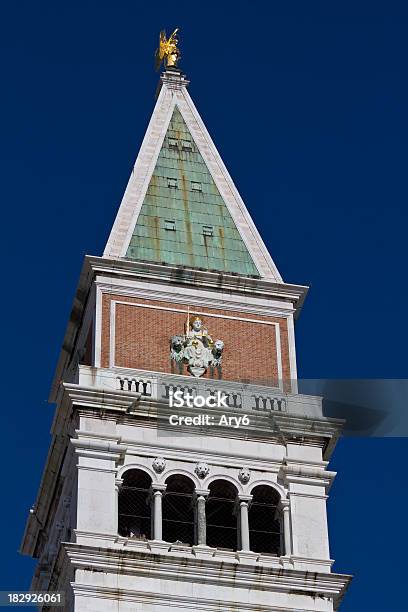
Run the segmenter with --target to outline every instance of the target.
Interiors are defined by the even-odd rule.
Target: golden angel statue
[[[159,46],[155,53],[156,65],[156,70],[159,70],[162,62],[163,62],[165,68],[176,67],[181,54],[177,46],[178,44],[177,33],[180,28],[176,28],[169,38],[167,39],[165,30],[160,31]]]

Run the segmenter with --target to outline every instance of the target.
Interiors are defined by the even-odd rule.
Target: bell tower
[[[29,514],[21,551],[38,559],[32,589],[66,592],[65,610],[79,612],[160,612],[182,610],[331,612],[337,609],[351,577],[331,572],[326,512],[327,494],[335,474],[327,465],[343,423],[324,417],[321,397],[298,394],[294,326],[308,288],[283,282],[188,92],[188,81],[178,68],[173,43],[172,58],[160,79],[160,93],[102,257],[85,257],[50,396],[56,406],[51,445],[36,502]]]

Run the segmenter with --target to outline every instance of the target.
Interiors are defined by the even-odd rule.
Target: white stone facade
[[[59,392],[59,411],[56,425],[66,441],[66,453],[61,476],[63,482],[50,532],[40,557],[39,571],[33,581],[33,589],[64,589],[73,594],[67,609],[76,611],[135,610],[161,611],[174,609],[215,610],[263,610],[334,611],[350,577],[332,574],[327,530],[326,509],[327,493],[335,474],[327,470],[327,462],[323,457],[325,440],[337,435],[338,423],[331,422],[319,414],[319,398],[309,397],[311,416],[307,419],[296,414],[296,406],[303,405],[303,411],[307,413],[307,396],[286,396],[286,405],[295,409],[270,411],[265,415],[253,410],[257,418],[249,436],[247,431],[231,430],[227,436],[190,434],[164,435],[152,418],[153,406],[161,400],[113,387],[111,380],[120,381],[119,373],[81,366],[78,383],[64,383]],[[153,489],[165,495],[166,481],[173,474],[189,475],[198,493],[206,492],[213,481],[221,479],[231,482],[236,487],[238,500],[250,501],[252,492],[258,484],[270,485],[279,493],[282,509],[282,537],[284,542],[281,556],[257,554],[250,550],[227,551],[214,547],[177,545],[157,539],[142,540],[118,535],[118,494],[124,474],[131,469],[143,470],[151,477]],[[38,536],[38,524],[32,519],[26,534],[26,545]],[[196,470],[199,464],[206,464],[208,470],[201,479]],[[249,481],[240,477],[244,466],[250,471]],[[273,431],[272,418],[279,423],[279,434]],[[56,493],[49,500],[49,506],[56,503]],[[311,433],[320,430],[318,439]],[[303,433],[298,429],[303,420]]]
[[[294,322],[308,288],[283,283],[186,90],[182,76],[166,78],[103,258],[86,257],[49,400],[57,405],[52,431],[52,441],[36,503],[29,514],[21,551],[38,559],[32,589],[66,592],[66,612],[171,612],[175,610],[221,612],[331,612],[337,609],[351,577],[332,573],[326,513],[327,496],[335,474],[328,469],[328,461],[341,430],[342,422],[324,417],[321,398],[297,394]],[[280,349],[276,341],[278,379],[275,387],[223,380],[200,379],[162,372],[116,367],[113,355],[116,314],[111,312],[109,367],[102,367],[103,293],[178,305],[187,303],[193,310],[239,311],[243,322],[247,316],[281,317],[287,328],[287,378],[285,387]],[[260,279],[122,260],[173,108],[177,103],[250,252],[262,274]],[[249,423],[241,427],[170,427],[169,391],[184,388],[205,397],[219,390],[228,398],[228,408],[208,408],[204,411],[214,417],[246,415]],[[187,511],[194,515],[192,542],[176,537],[166,540],[163,526],[168,518],[169,483],[183,476],[192,486],[190,493],[179,493],[192,501]],[[120,509],[128,476],[134,471],[146,478],[150,485],[127,487],[146,496],[146,502],[135,519],[147,525],[148,538],[135,524],[127,536],[120,532]],[[266,551],[253,543],[257,533],[272,534],[268,524],[264,530],[254,528],[254,507],[263,512],[258,490],[268,491],[276,502],[262,505],[275,508],[267,519],[277,525],[276,549]],[[229,504],[234,525],[212,525],[207,510],[213,502]],[[236,546],[227,546],[208,537],[209,529],[236,529]],[[214,485],[221,481],[233,495],[225,499],[213,496]],[[92,336],[92,354],[88,365],[81,365],[88,339]],[[192,412],[180,407],[179,416]]]

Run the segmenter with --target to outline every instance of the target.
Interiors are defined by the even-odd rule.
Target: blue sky
[[[58,3],[47,1],[10,3],[2,7],[2,136],[0,144],[3,229],[3,417],[4,489],[1,589],[28,588],[33,562],[17,554],[28,508],[34,501],[48,446],[53,407],[47,404],[47,396],[84,254],[101,254],[154,104],[158,76],[153,70],[153,57],[160,28],[181,27],[182,67],[191,80],[190,92],[285,281],[312,285],[297,327],[299,372],[305,378],[406,378],[406,272],[408,96],[407,78],[408,10],[405,2],[246,2],[80,2]],[[398,610],[403,596],[397,591],[405,548],[397,532],[405,530],[407,439],[345,439],[340,441],[330,469],[339,470],[329,501],[331,545],[336,570],[356,574],[342,608],[347,612]]]

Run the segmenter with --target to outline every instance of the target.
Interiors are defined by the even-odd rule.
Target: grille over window
[[[186,476],[177,474],[167,478],[166,483],[167,487],[162,500],[162,516],[163,538],[166,542],[192,546],[196,541],[194,482]],[[145,540],[152,538],[150,497],[151,493],[151,477],[140,469],[132,469],[125,472],[118,498],[118,532],[121,536]],[[254,552],[279,556],[284,552],[283,539],[282,519],[279,509],[280,496],[273,487],[266,485],[258,485],[251,491],[252,499],[249,508],[249,530],[250,550]],[[209,485],[209,494],[206,504],[206,541],[208,546],[233,551],[237,550],[239,543],[239,522],[240,514],[237,503],[237,490],[234,485],[220,478]]]
[[[118,501],[118,533],[123,536],[128,537],[133,537],[137,539],[151,539],[151,524],[149,500],[149,494],[151,483],[150,477],[144,472],[140,470],[128,470],[123,477],[123,483],[119,492]]]
[[[212,547],[221,548],[229,550],[237,550],[237,518],[235,510],[236,506],[237,490],[230,482],[223,480],[218,480],[211,483],[209,487],[210,493],[208,497],[206,510],[207,522],[207,545]]]
[[[185,544],[190,545],[194,544],[194,514],[193,503],[194,483],[187,477],[183,475],[173,475],[166,480],[167,488],[163,500],[163,539],[167,542]]]
[[[259,485],[252,490],[253,498],[249,510],[249,521],[250,547],[253,552],[264,553],[276,555],[281,555],[281,520],[277,513],[280,497],[277,491],[269,486],[263,485]]]

